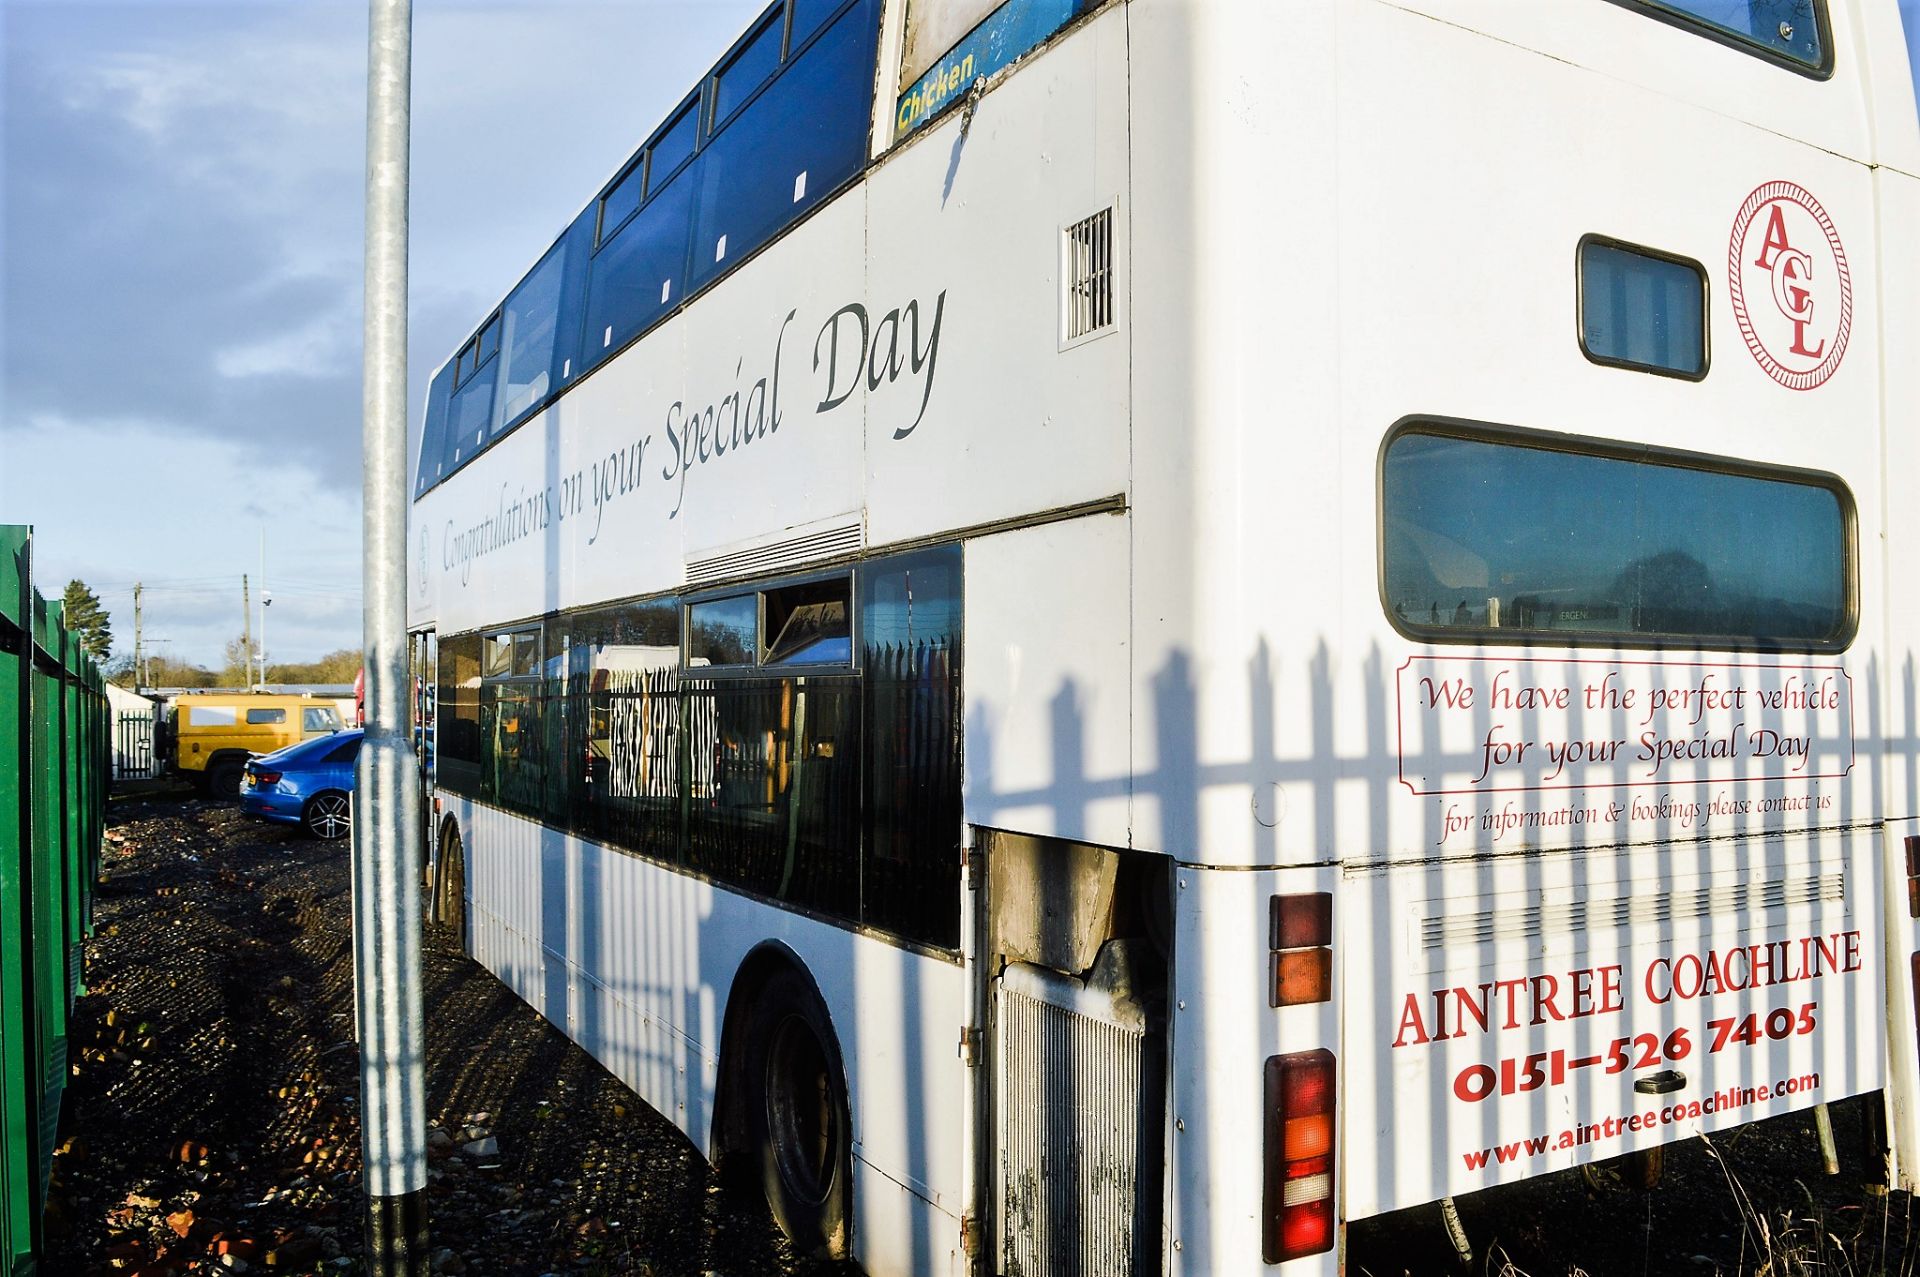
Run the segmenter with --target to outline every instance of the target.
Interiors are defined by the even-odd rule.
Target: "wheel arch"
[[[792,971],[803,983],[829,1029],[828,1063],[837,1075],[847,1104],[848,1129],[844,1133],[850,1156],[856,1103],[846,1068],[840,1028],[806,961],[785,942],[769,939],[754,946],[738,965],[729,989],[723,1019],[718,1072],[709,1139],[709,1161],[717,1166],[746,1146],[743,1069],[747,1023],[762,991],[779,971]]]

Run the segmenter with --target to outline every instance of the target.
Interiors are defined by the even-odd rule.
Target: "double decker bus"
[[[858,1257],[870,1273],[1335,1273],[1346,1223],[1861,1094],[1887,1115],[1888,1171],[1906,1187],[1920,1165],[1920,846],[1912,506],[1920,399],[1920,133],[1899,10],[1888,0],[1315,0],[778,0],[753,21],[432,378],[413,504],[411,610],[431,721],[433,902],[479,960],[723,1164],[742,1168],[799,1247]]]

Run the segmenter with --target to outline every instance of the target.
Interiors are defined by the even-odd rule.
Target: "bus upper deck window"
[[[1581,351],[1594,362],[1696,380],[1706,376],[1708,361],[1706,326],[1706,274],[1699,264],[1690,260],[1589,235],[1579,242],[1576,273]]]
[[[712,117],[715,130],[724,123],[754,91],[771,76],[780,63],[782,41],[784,36],[784,14],[777,11],[770,15],[715,77]]]

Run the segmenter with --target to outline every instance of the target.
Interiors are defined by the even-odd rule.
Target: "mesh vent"
[[[1072,340],[1109,328],[1113,324],[1112,209],[1108,208],[1065,228],[1065,339]]]

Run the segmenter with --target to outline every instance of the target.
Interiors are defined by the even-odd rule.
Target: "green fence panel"
[[[83,945],[92,923],[92,889],[98,875],[110,754],[103,678],[59,613],[33,590],[31,529],[0,524],[0,832],[0,1026],[0,1277],[28,1277],[36,1272],[42,1216],[68,1066],[70,1015],[81,984]]]
[[[38,1135],[34,1024],[28,972],[30,912],[27,908],[31,846],[30,737],[24,726],[31,667],[31,595],[24,560],[27,539],[19,529],[0,528],[0,655],[0,953],[0,1272],[27,1272],[36,1246],[40,1195],[37,1191]]]

